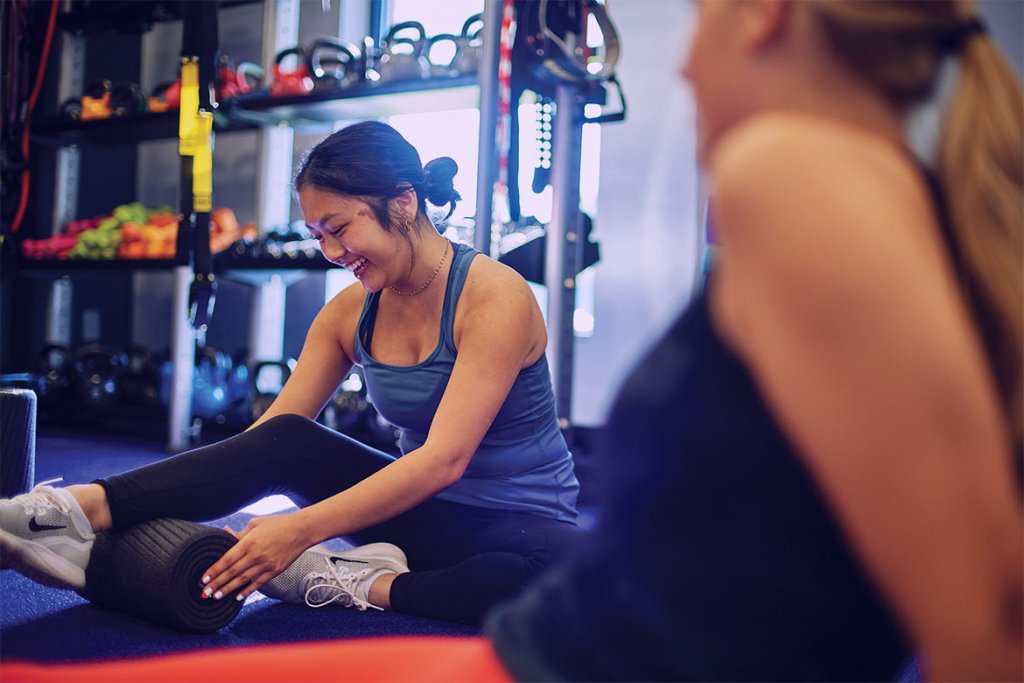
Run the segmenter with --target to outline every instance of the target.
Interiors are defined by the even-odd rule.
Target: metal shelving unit
[[[321,130],[341,120],[461,108],[480,107],[476,249],[492,255],[490,221],[497,170],[498,63],[502,0],[485,0],[484,52],[478,75],[366,85],[299,96],[272,98],[263,90],[220,103],[214,117],[214,132],[261,131],[257,195],[261,198],[257,221],[262,227],[288,223],[290,206],[289,185],[294,131],[309,127]],[[558,151],[553,156],[554,211],[546,236],[547,257],[549,356],[560,421],[564,428],[570,428],[575,280],[582,249],[579,221],[579,162],[585,94],[578,86],[565,85],[558,90]],[[81,272],[172,270],[175,274],[172,356],[175,366],[167,445],[170,452],[184,449],[190,436],[192,367],[195,336],[187,322],[188,290],[194,276],[189,254],[172,261],[20,261],[17,268],[27,274],[55,278],[48,320],[48,339],[60,343],[70,326],[70,283],[66,275]],[[125,119],[72,123],[44,118],[33,129],[33,141],[59,147],[54,225],[72,220],[77,202],[77,168],[81,145],[129,144],[177,137],[177,110]],[[343,270],[321,259],[227,259],[214,257],[212,272],[256,287],[250,342],[251,359],[281,358],[286,288],[306,271],[325,271],[333,277]],[[278,51],[298,42],[298,0],[264,0],[263,65],[269,67]],[[82,91],[82,41],[73,35],[65,41],[59,95],[62,100]],[[221,0],[220,8],[253,0]],[[360,16],[371,25],[372,16]],[[169,14],[164,20],[180,18]]]
[[[478,78],[467,76],[367,85],[294,97],[272,98],[263,90],[220,103],[214,117],[214,132],[261,131],[260,173],[257,179],[261,201],[258,224],[265,226],[287,223],[290,199],[288,190],[293,130],[309,127],[323,128],[340,120],[385,117],[395,114],[474,107],[487,88],[478,86]],[[48,322],[47,340],[69,343],[71,282],[67,276],[81,272],[172,271],[175,275],[171,353],[175,365],[167,443],[170,452],[186,449],[191,431],[191,381],[195,336],[187,322],[188,292],[194,273],[187,253],[174,260],[82,261],[18,259],[17,271],[29,276],[54,278]],[[178,137],[178,110],[127,118],[72,123],[54,117],[40,119],[32,129],[33,142],[59,147],[57,170],[57,205],[54,210],[54,225],[64,224],[75,217],[80,148],[95,145],[130,144]],[[286,287],[308,271],[327,271],[330,275],[343,270],[321,259],[213,259],[213,271],[229,279],[248,283],[256,288],[250,344],[253,359],[281,357]],[[84,45],[80,33],[90,25],[106,26],[98,17],[67,13],[61,17],[61,27],[72,32],[65,36],[59,94],[61,101],[83,90]],[[264,0],[263,64],[270,65],[278,51],[298,41],[298,0]],[[125,21],[140,23],[181,19],[180,12],[149,9]],[[253,0],[220,0],[220,8],[247,3]],[[489,4],[501,10],[498,0],[484,0]],[[482,120],[480,126],[493,131],[494,126]],[[496,41],[489,47],[497,54]]]

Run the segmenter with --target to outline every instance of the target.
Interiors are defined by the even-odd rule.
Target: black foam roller
[[[227,532],[211,527],[175,519],[164,518],[143,522],[120,531],[98,533],[86,572],[86,587],[79,593],[93,603],[177,630],[192,633],[209,633],[224,627],[237,615],[242,605],[232,593],[219,600],[201,598],[202,574],[236,543],[236,539]]]
[[[36,413],[37,400],[35,393],[28,389],[6,389],[0,389],[0,497],[9,498],[32,489],[34,483],[35,455]]]

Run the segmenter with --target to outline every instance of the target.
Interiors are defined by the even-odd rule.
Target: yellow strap
[[[186,58],[182,58],[180,102],[179,129],[179,155],[184,156],[194,156],[196,147],[201,142],[198,138],[197,121],[197,114],[199,106],[199,66],[197,60]]]
[[[196,143],[194,150],[193,173],[193,207],[196,212],[210,212],[212,208],[212,146],[211,141],[213,122],[213,113],[206,111],[200,111],[195,119],[197,128]]]

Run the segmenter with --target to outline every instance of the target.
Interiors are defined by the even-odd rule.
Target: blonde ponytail
[[[940,141],[937,172],[945,196],[960,266],[1016,442],[1024,440],[1024,298],[1024,93],[1010,68],[991,40],[981,34],[968,37],[960,49],[960,77],[946,116]]]
[[[983,31],[974,0],[821,0],[809,4],[834,51],[857,73],[896,106],[906,110],[931,96],[945,56],[954,55],[960,66],[959,80],[944,119],[936,170],[949,217],[954,258],[998,386],[1001,402],[1019,454],[1024,444],[1024,95],[1020,84],[1001,53]]]

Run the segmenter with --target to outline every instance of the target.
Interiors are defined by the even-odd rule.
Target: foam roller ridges
[[[201,598],[202,573],[235,544],[236,539],[226,532],[212,527],[175,519],[164,518],[144,522],[116,532],[100,532],[97,536],[86,572],[86,586],[79,593],[95,604],[180,631],[192,633],[209,633],[226,626],[240,611],[243,604],[229,595],[220,600]]]
[[[9,498],[32,489],[34,482],[37,397],[31,389],[0,389],[0,498]]]

